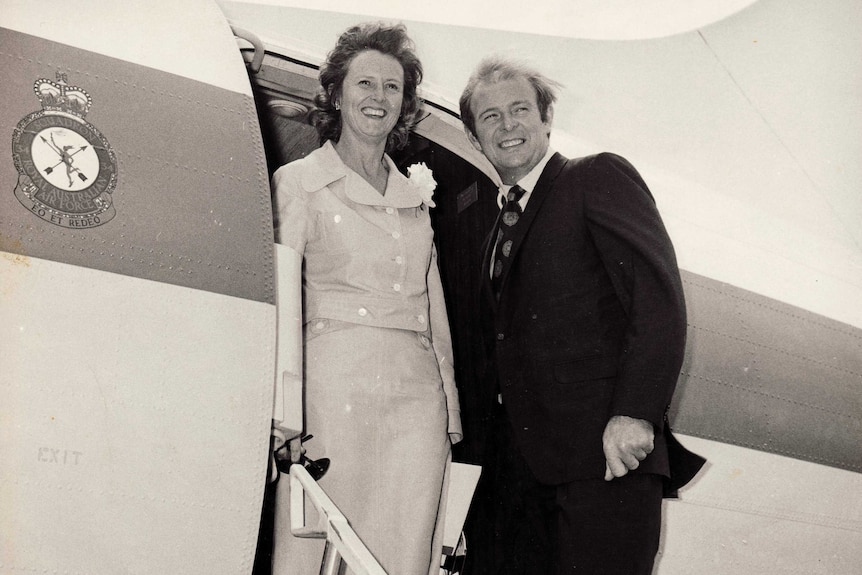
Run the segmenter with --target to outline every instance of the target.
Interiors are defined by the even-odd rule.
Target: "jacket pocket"
[[[584,358],[556,364],[554,367],[554,375],[557,382],[565,384],[575,383],[585,381],[611,378],[617,375],[617,356],[592,356]]]

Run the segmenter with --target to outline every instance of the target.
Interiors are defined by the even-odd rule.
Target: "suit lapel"
[[[561,154],[555,153],[549,160],[530,195],[525,211],[521,215],[518,225],[521,238],[513,247],[510,257],[512,261],[501,280],[501,294],[505,292],[508,276],[516,264],[517,255],[521,247],[526,241],[529,230],[540,210],[542,205],[553,189],[554,183],[567,161]],[[490,270],[490,251],[493,247],[493,242],[489,240],[489,245],[486,250],[484,267],[485,273],[485,278],[491,298],[494,299],[490,284],[489,274]]]

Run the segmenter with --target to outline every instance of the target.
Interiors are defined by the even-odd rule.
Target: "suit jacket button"
[[[497,336],[496,335],[498,341],[501,341],[505,339],[505,334],[503,333],[498,333]]]

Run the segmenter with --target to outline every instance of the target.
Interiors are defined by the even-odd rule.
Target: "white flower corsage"
[[[432,171],[423,162],[409,166],[407,169],[409,181],[417,190],[424,204],[430,207],[437,207],[433,199],[433,191],[436,189],[437,183],[434,179]]]

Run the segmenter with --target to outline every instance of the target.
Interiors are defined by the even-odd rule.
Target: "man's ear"
[[[546,111],[545,115],[546,117],[544,123],[547,128],[547,134],[550,135],[551,130],[553,122],[554,113],[554,109],[552,105],[549,105]]]
[[[469,142],[472,144],[477,151],[482,152],[482,148],[480,143],[477,138],[473,135],[471,131],[465,127],[465,133]]]

